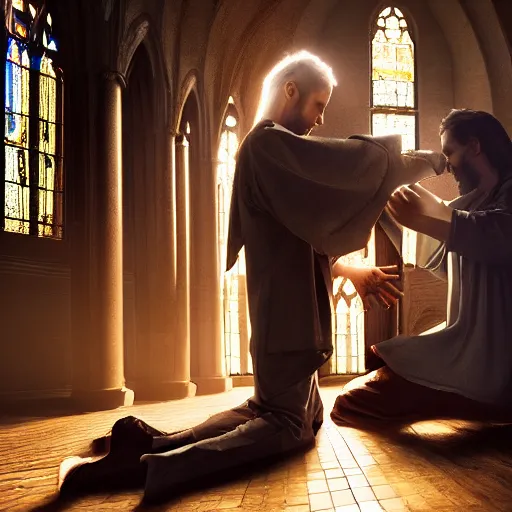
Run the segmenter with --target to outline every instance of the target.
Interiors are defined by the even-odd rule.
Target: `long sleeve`
[[[454,209],[452,216],[451,229],[447,244],[447,249],[457,253],[468,259],[488,264],[510,264],[512,256],[512,180],[508,181],[499,191],[493,205],[487,209],[476,211],[470,211]]]
[[[296,236],[309,244],[320,254],[337,257],[362,249],[366,246],[373,228],[391,195],[399,186],[416,182],[439,171],[441,158],[401,154],[401,136],[395,135],[378,137],[366,136],[354,136],[347,139],[337,139],[299,136],[270,121],[263,121],[250,132],[240,147],[231,204],[227,262],[228,270],[235,262],[239,251],[244,243],[240,216],[250,212],[268,215]]]
[[[446,281],[448,278],[448,268],[447,257],[448,253],[447,244],[422,233],[417,233],[416,248],[416,263],[417,267],[427,270],[440,279]],[[471,202],[475,194],[473,191],[465,196],[459,196],[450,202],[449,206],[455,209],[467,207]]]
[[[416,266],[429,271],[437,277],[446,281],[447,276],[446,263],[446,248],[444,243],[423,234],[417,232],[416,245]],[[402,251],[401,242],[403,229],[385,210],[380,217],[378,222],[392,242],[400,255]]]
[[[376,140],[370,137],[362,137],[347,139],[328,139],[312,137],[299,137],[284,129],[276,128],[259,130],[246,145],[247,158],[252,167],[249,180],[250,200],[256,208],[268,213],[295,235],[309,243],[318,253],[339,256],[364,248],[374,226],[391,194],[400,185],[417,179],[402,164],[400,146],[393,138]],[[388,143],[387,147],[381,142]]]
[[[382,183],[386,174],[387,156],[385,149],[376,145],[364,152],[364,147],[370,144],[359,141],[341,141],[338,147],[329,147],[311,140],[306,141],[277,133],[262,132],[259,138],[251,143],[252,159],[254,166],[253,200],[257,207],[269,213],[280,223],[298,237],[309,243],[319,253],[334,255],[346,254],[344,242],[337,234],[351,219],[353,213],[362,209],[365,203],[375,195]],[[358,233],[355,250],[363,247],[370,234],[370,230]],[[360,179],[353,179],[358,170],[361,175]]]

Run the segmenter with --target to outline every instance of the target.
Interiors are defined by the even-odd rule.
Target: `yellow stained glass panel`
[[[416,148],[416,119],[414,115],[387,113],[374,113],[372,116],[372,135],[378,136],[392,134],[398,134],[402,135],[402,150],[411,150]]]
[[[377,28],[372,43],[372,69],[373,91],[373,106],[414,108],[415,101],[414,96],[414,81],[415,77],[414,66],[414,45],[409,33],[406,20],[402,16],[402,12],[394,8],[387,8],[382,12],[377,21]]]
[[[56,183],[57,171],[55,158],[57,145],[56,144],[57,117],[56,106],[57,99],[56,95],[57,84],[51,60],[45,55],[41,60],[39,87],[39,189],[39,206],[38,210],[39,236],[54,237],[54,224],[61,224],[62,214],[62,183]]]
[[[30,181],[28,143],[29,113],[29,70],[22,66],[28,65],[28,56],[24,46],[13,39],[9,38],[5,72],[5,96],[4,100],[5,118],[4,134],[5,148],[4,188],[5,192],[4,206],[5,226],[5,231],[27,234],[29,230],[30,208]]]
[[[376,24],[376,30],[372,42],[372,105],[376,111],[372,112],[372,131],[374,135],[398,134],[402,135],[403,150],[416,149],[416,118],[412,110],[416,107],[415,92],[415,77],[414,44],[410,36],[406,20],[399,9],[392,7],[387,7],[380,14]]]
[[[16,22],[15,24],[15,28],[16,34],[18,34],[20,37],[25,38],[27,37],[27,31],[26,27],[21,24]]]

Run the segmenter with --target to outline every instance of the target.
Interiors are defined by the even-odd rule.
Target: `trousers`
[[[203,477],[273,456],[305,448],[314,443],[315,437],[323,422],[323,406],[319,391],[317,370],[330,356],[329,352],[301,352],[265,355],[263,362],[253,353],[255,393],[250,399],[235,408],[215,414],[199,425],[179,432],[167,433],[158,430],[131,416],[120,420],[113,427],[109,454],[99,460],[83,464],[67,476],[63,488],[74,492],[86,489],[116,487],[124,482],[136,485],[144,482],[144,500],[157,501],[168,497],[170,492],[179,490],[181,484],[200,481]]]
[[[279,454],[283,454],[311,445],[323,421],[323,406],[318,387],[317,366],[311,359],[304,361],[300,355],[287,354],[285,368],[282,358],[275,357],[276,371],[281,367],[279,383],[268,386],[268,377],[255,374],[255,395],[243,404],[230,410],[216,414],[201,424],[182,432],[153,438],[153,453],[144,454],[140,459],[147,464],[147,472],[144,496],[147,500],[157,500],[171,488],[175,488],[179,485],[221,471]],[[301,364],[310,369],[310,374],[300,378]],[[272,364],[264,366],[268,372]],[[325,355],[320,359],[325,361]]]

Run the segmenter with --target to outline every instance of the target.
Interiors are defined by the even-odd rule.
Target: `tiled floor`
[[[251,388],[239,388],[225,394],[157,404],[138,405],[131,408],[90,414],[53,417],[4,417],[0,423],[1,454],[0,465],[0,510],[10,511],[55,510],[120,511],[143,510],[197,512],[215,511],[260,512],[323,512],[424,511],[448,512],[455,511],[512,511],[512,436],[510,427],[496,427],[482,430],[480,426],[451,422],[422,423],[395,435],[385,437],[345,427],[336,427],[328,418],[318,436],[317,447],[306,453],[242,475],[237,480],[189,493],[159,507],[140,507],[141,493],[133,492],[88,497],[69,504],[54,503],[51,499],[55,491],[58,464],[63,457],[86,452],[89,440],[105,433],[118,417],[133,414],[162,429],[173,430],[186,427],[203,420],[213,413],[241,403],[251,392]],[[328,387],[321,390],[328,413],[340,388]]]

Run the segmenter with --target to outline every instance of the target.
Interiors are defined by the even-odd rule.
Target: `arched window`
[[[249,354],[249,332],[250,328],[247,310],[247,304],[244,251],[242,249],[236,264],[229,272],[225,272],[230,203],[236,163],[236,155],[238,150],[240,137],[239,126],[239,117],[232,98],[230,98],[223,122],[218,157],[217,179],[218,183],[218,235],[224,326],[224,342],[227,371],[228,375],[240,375],[252,373],[252,366]]]
[[[230,101],[224,117],[218,153],[218,165],[217,169],[218,189],[218,232],[220,266],[222,270],[225,266],[225,262],[229,221],[229,211],[231,198],[231,194],[236,163],[236,155],[239,145],[239,123],[238,114],[235,107],[230,97]]]
[[[402,150],[417,149],[418,119],[415,56],[415,46],[410,32],[410,28],[401,10],[395,7],[387,7],[380,12],[372,30],[371,58],[372,66],[372,94],[371,98],[372,112],[372,131],[373,135],[402,134]],[[402,240],[402,258],[405,263],[415,263],[416,257],[416,233],[404,228]]]
[[[330,374],[356,374],[365,372],[365,313],[363,304],[351,281],[345,278],[337,278],[333,284],[333,291],[335,316],[334,323],[334,348],[333,355],[330,361]],[[375,246],[374,235],[373,232],[366,249],[352,253],[342,257],[342,261],[347,265],[364,265],[368,266],[375,265]]]
[[[52,19],[43,2],[38,2],[36,6],[25,0],[11,0],[6,11],[6,43],[4,112],[5,118],[4,141],[5,174],[3,192],[4,214],[1,218],[3,230],[10,232],[59,239],[63,236],[63,191],[62,116],[63,79],[61,70],[54,65],[54,58],[57,52],[57,45],[52,36]]]
[[[415,83],[414,45],[410,35],[407,22],[402,12],[396,7],[386,7],[380,13],[372,29],[371,52],[371,121],[373,135],[402,134],[403,149],[415,149],[417,142],[417,105]],[[334,352],[330,362],[330,373],[360,373],[365,370],[365,315],[363,305],[350,280],[344,279],[337,279],[334,284],[335,328]],[[374,231],[366,249],[343,257],[345,264],[358,264],[374,265],[376,261],[376,236]],[[406,231],[403,236],[404,251],[408,254],[414,249],[413,233]]]
[[[371,73],[372,79],[371,83],[372,131],[373,135],[382,135],[394,133],[402,135],[402,150],[416,149],[417,141],[417,96],[415,84],[415,55],[414,44],[410,34],[408,24],[402,12],[397,7],[386,7],[380,13],[373,27],[372,33],[371,56],[372,69]]]

